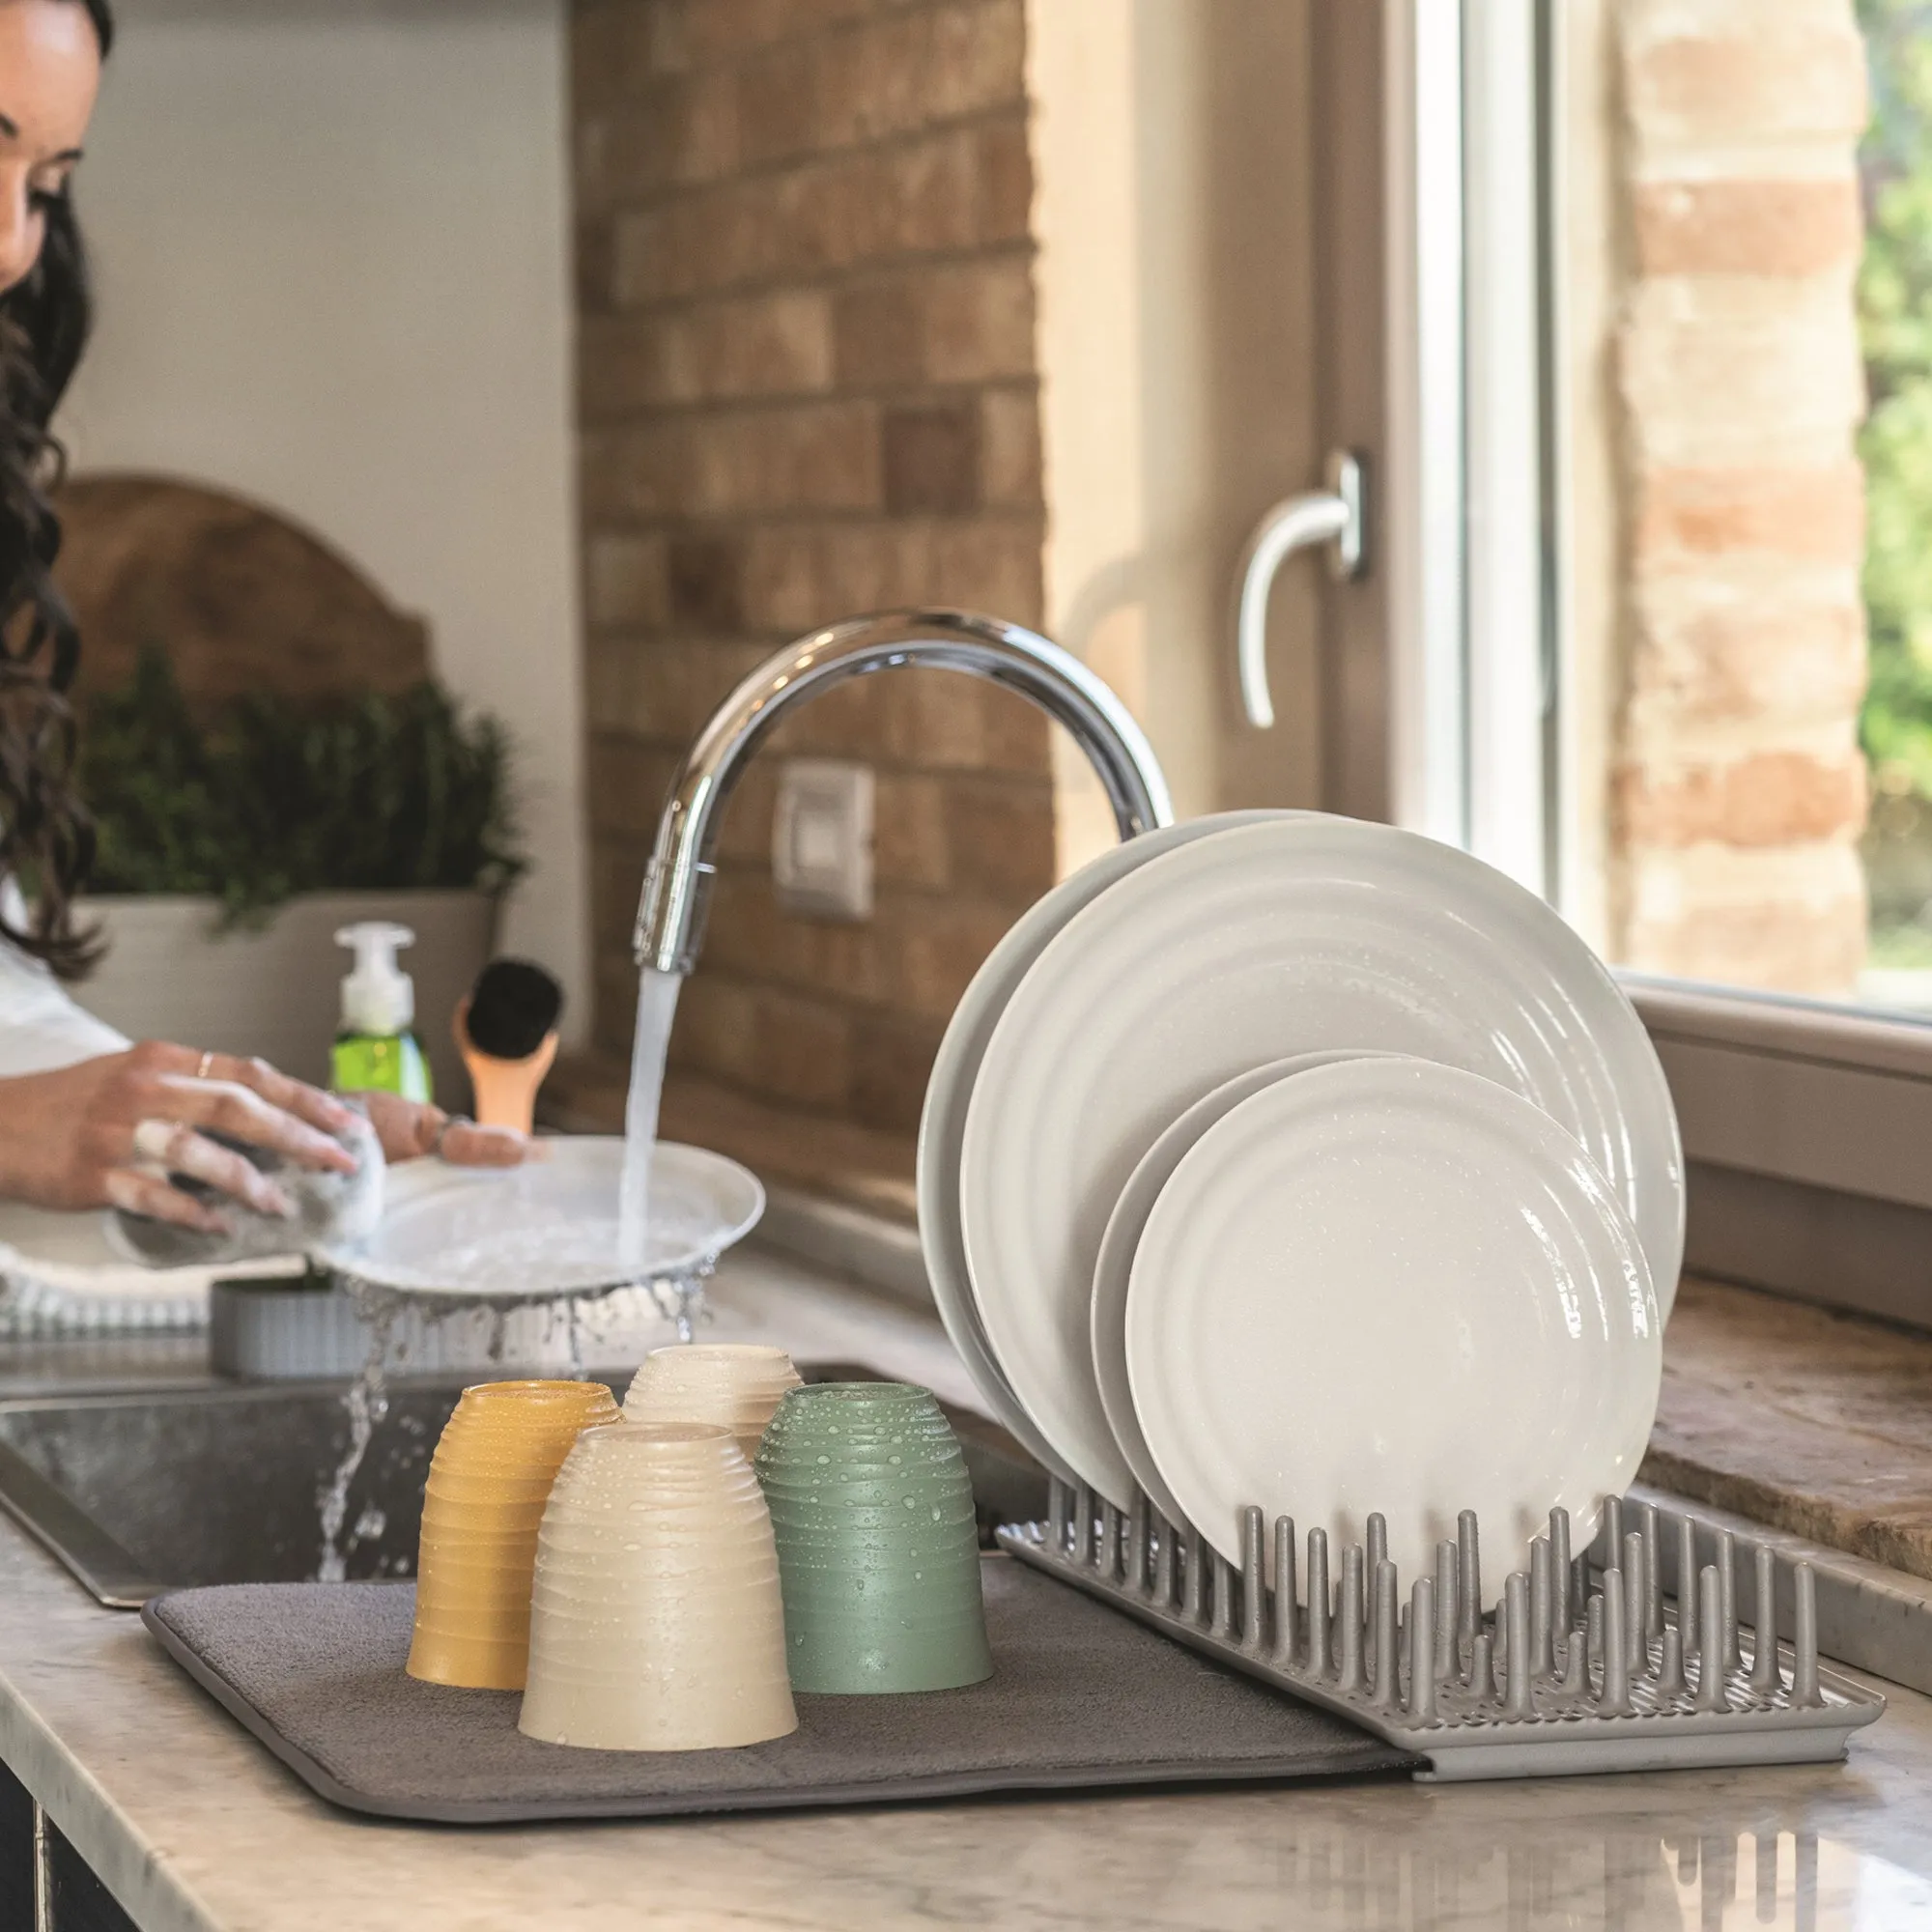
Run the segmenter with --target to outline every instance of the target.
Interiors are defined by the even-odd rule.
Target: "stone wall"
[[[1852,440],[1864,405],[1852,291],[1861,240],[1855,149],[1865,120],[1864,52],[1848,0],[1630,0],[1615,9],[1616,255],[1621,270],[1615,350],[1622,534],[1623,712],[1612,756],[1611,956],[1657,971],[1821,994],[1850,993],[1865,953],[1865,895],[1856,839],[1865,817],[1865,771],[1855,732],[1866,664],[1860,584],[1863,490]]]
[[[585,607],[598,1045],[624,1050],[636,993],[628,938],[647,848],[674,762],[710,707],[747,669],[789,638],[837,617],[911,603],[955,603],[1038,625],[1042,542],[1022,0],[577,0],[573,19]],[[729,812],[702,969],[685,988],[672,1053],[682,1072],[823,1118],[909,1133],[945,1019],[984,952],[1054,877],[1053,798],[1046,729],[1038,715],[992,687],[946,673],[893,671],[823,699],[756,759]],[[767,872],[776,762],[801,753],[861,758],[876,769],[876,916],[862,924],[814,923],[779,913]]]

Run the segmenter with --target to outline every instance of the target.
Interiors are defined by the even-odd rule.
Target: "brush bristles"
[[[510,957],[492,960],[478,977],[465,1024],[471,1047],[495,1060],[521,1061],[535,1053],[558,1021],[564,1001],[561,986],[552,975],[535,963]]]

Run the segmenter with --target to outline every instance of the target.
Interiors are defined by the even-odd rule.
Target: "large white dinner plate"
[[[989,1410],[1043,1465],[1070,1482],[1074,1473],[1038,1433],[1012,1392],[990,1350],[972,1293],[959,1213],[960,1151],[970,1096],[987,1043],[1011,993],[1049,942],[1077,912],[1117,881],[1166,851],[1222,828],[1285,815],[1264,810],[1201,818],[1155,829],[1099,854],[1041,897],[1016,922],[980,966],[952,1013],[929,1077],[918,1139],[917,1180],[918,1224],[927,1275],[942,1322]]]
[[[1089,902],[1048,944],[1000,1013],[972,1090],[961,1151],[961,1224],[974,1297],[993,1357],[1039,1432],[1077,1473],[1110,1495],[1121,1466],[1098,1399],[1091,1348],[1091,1286],[1104,1225],[1138,1160],[1180,1112],[1224,1081],[1258,1065],[1309,1050],[1364,1047],[1406,1053],[1486,1076],[1535,1102],[1582,1146],[1631,1210],[1666,1307],[1683,1251],[1683,1163],[1671,1100],[1648,1035],[1605,968],[1549,907],[1496,870],[1452,848],[1390,827],[1305,813],[1220,830],[1153,858]]]
[[[1134,1408],[1126,1357],[1125,1320],[1132,1264],[1145,1225],[1164,1185],[1200,1137],[1242,1101],[1279,1080],[1318,1067],[1371,1055],[1350,1049],[1291,1056],[1237,1075],[1196,1102],[1163,1132],[1134,1169],[1106,1224],[1094,1268],[1090,1315],[1093,1360],[1104,1420],[1129,1474],[1169,1521],[1182,1520],[1180,1505],[1168,1489],[1148,1445]]]
[[[1490,1080],[1413,1059],[1372,1059],[1305,1071],[1256,1093],[1206,1131],[1177,1167],[1151,1213],[1134,1261],[1125,1330],[1133,1401],[1149,1444],[1182,1515],[1224,1555],[1238,1561],[1242,1505],[1327,1530],[1334,1548],[1364,1541],[1368,1514],[1380,1510],[1404,1585],[1432,1567],[1435,1542],[1456,1536],[1459,1510],[1479,1512],[1492,1596],[1558,1505],[1573,1512],[1578,1548],[1592,1537],[1598,1502],[1634,1479],[1655,1412],[1661,1378],[1661,1318],[1639,1239],[1616,1194],[1571,1136],[1532,1105]]]

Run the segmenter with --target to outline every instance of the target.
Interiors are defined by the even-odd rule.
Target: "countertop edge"
[[[171,1869],[166,1853],[153,1842],[86,1768],[79,1754],[50,1728],[0,1664],[0,1757],[122,1907],[147,1932],[219,1932],[218,1922]],[[57,1560],[9,1520],[3,1528],[17,1537],[24,1553],[77,1590]],[[100,1615],[124,1618],[127,1638],[144,1645],[153,1643],[138,1618],[101,1610]]]

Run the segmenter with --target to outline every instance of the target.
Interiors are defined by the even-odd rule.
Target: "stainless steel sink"
[[[101,1604],[130,1609],[167,1588],[229,1582],[312,1579],[321,1550],[319,1501],[350,1440],[344,1383],[334,1381],[0,1403],[0,1505],[49,1548]],[[351,1579],[413,1575],[424,1479],[434,1444],[461,1391],[461,1381],[392,1382],[388,1408],[349,1492],[343,1543]],[[980,1418],[949,1410],[972,1471],[982,1525],[1044,1515],[1046,1478],[1010,1437]],[[808,1379],[878,1379],[874,1372],[846,1363],[800,1365]]]

